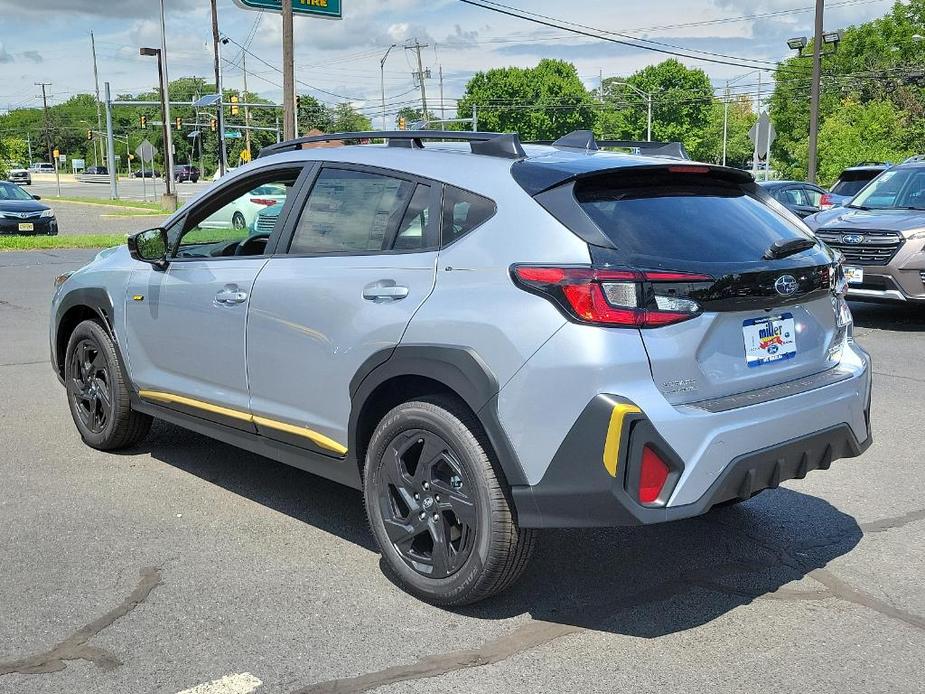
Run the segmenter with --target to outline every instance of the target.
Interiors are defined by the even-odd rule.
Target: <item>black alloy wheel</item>
[[[75,403],[74,410],[86,428],[94,434],[101,434],[112,417],[113,398],[111,378],[106,358],[99,346],[91,338],[84,338],[78,342],[71,355],[70,379],[68,385]]]
[[[415,429],[400,433],[389,443],[379,471],[378,499],[386,534],[400,556],[417,573],[432,578],[443,578],[456,572],[470,555],[476,537],[478,520],[475,501],[472,497],[471,485],[458,458],[444,439],[432,432]]]

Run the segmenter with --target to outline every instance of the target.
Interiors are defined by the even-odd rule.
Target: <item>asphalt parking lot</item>
[[[857,338],[874,358],[873,445],[866,454],[703,518],[648,528],[544,532],[528,573],[509,593],[454,613],[424,605],[396,589],[381,573],[358,493],[163,423],[139,449],[112,455],[93,451],[80,442],[48,360],[47,315],[53,277],[93,257],[87,250],[0,254],[0,473],[0,692],[178,692],[226,678],[196,692],[567,692],[709,692],[778,691],[922,692],[925,655],[925,441],[921,404],[925,398],[925,310],[854,304]]]

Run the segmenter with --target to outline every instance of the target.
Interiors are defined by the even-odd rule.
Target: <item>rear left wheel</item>
[[[370,525],[382,553],[386,571],[399,586],[416,597],[437,605],[451,607],[473,603],[502,591],[514,582],[525,569],[534,544],[533,531],[519,528],[499,477],[492,464],[476,417],[458,401],[445,397],[434,397],[401,404],[384,417],[371,438],[365,465],[364,494]]]

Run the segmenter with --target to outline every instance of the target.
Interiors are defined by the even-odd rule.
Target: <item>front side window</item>
[[[779,201],[786,204],[797,205],[806,205],[801,189],[794,187],[786,188],[777,195]]]
[[[823,192],[814,188],[803,187],[804,193],[808,201],[808,204],[814,207],[819,207],[821,204],[821,200]]]
[[[299,174],[298,170],[283,172],[274,172],[251,178],[240,185],[218,194],[216,198],[197,208],[186,220],[176,248],[176,257],[212,257],[232,255],[262,255],[265,251],[267,240],[275,228],[282,210]]]
[[[415,192],[419,188],[429,189],[412,182],[381,174],[344,169],[325,168],[319,174],[300,218],[289,249],[290,254],[376,253],[388,249],[397,229],[403,244],[414,245],[415,225],[422,224],[421,231],[426,227],[427,194]],[[422,233],[419,243],[424,243]]]

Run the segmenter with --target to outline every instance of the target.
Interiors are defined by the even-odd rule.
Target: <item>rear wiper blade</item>
[[[799,238],[786,241],[776,241],[765,251],[763,258],[767,260],[781,259],[811,248],[815,246],[815,241],[810,239]]]
[[[864,211],[870,211],[871,208],[865,206],[857,205],[847,204],[843,206],[850,209],[856,209]]]

